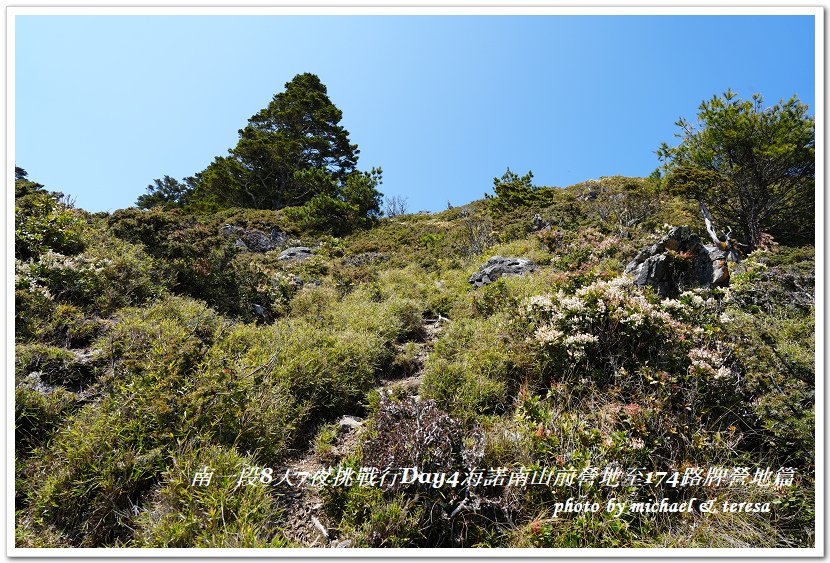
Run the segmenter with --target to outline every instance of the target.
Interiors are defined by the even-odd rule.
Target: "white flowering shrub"
[[[121,307],[144,302],[151,297],[159,294],[163,281],[153,261],[140,246],[120,241],[108,241],[95,244],[82,253],[69,256],[50,250],[41,254],[37,260],[16,261],[16,287],[25,288],[30,292],[43,294],[58,302],[69,303],[86,308],[91,312],[107,315]]]
[[[597,281],[570,294],[560,291],[555,294],[533,296],[524,301],[517,314],[517,320],[531,352],[542,366],[541,387],[568,384],[578,394],[590,395],[589,388],[628,406],[619,427],[597,443],[591,456],[600,455],[599,450],[619,450],[622,446],[611,438],[616,431],[634,441],[625,446],[632,456],[637,451],[660,451],[669,456],[718,447],[716,433],[737,423],[746,403],[743,383],[734,364],[732,348],[721,339],[722,306],[717,293],[697,290],[687,292],[675,299],[659,300],[633,285],[629,278],[619,277],[608,281]],[[541,425],[556,434],[571,435],[559,431],[557,425]],[[594,415],[586,414],[586,422]]]
[[[559,371],[562,376],[576,376],[599,378],[610,377],[622,367],[635,368],[644,362],[666,368],[676,368],[680,354],[675,353],[684,346],[686,327],[674,315],[687,307],[681,301],[672,301],[666,305],[648,300],[642,292],[633,287],[630,278],[621,277],[606,281],[599,281],[579,289],[571,296],[561,291],[554,295],[533,296],[525,301],[520,311],[520,318],[526,325],[531,343],[537,349],[540,358],[547,362],[551,371]],[[672,341],[679,341],[679,347]]]

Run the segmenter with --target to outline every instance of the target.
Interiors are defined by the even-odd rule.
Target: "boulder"
[[[341,431],[348,431],[355,430],[361,427],[363,423],[361,419],[357,417],[345,415],[338,422],[339,427]]]
[[[222,228],[222,234],[226,236],[233,236],[237,238],[233,244],[244,251],[261,253],[267,252],[285,244],[290,236],[274,228],[269,233],[253,228],[247,228],[235,225],[224,225]]]
[[[535,271],[537,267],[534,262],[526,258],[506,258],[498,256],[493,256],[485,264],[480,267],[478,272],[474,273],[467,281],[477,288],[495,281],[501,277],[507,275],[522,275],[526,273]]]
[[[295,260],[304,260],[311,256],[312,250],[308,247],[299,246],[288,248],[282,251],[278,257],[278,260],[282,261]]]
[[[346,265],[358,267],[376,263],[388,260],[388,256],[384,254],[376,252],[366,252],[350,256],[343,260]]]
[[[532,219],[531,227],[531,231],[535,232],[543,230],[548,230],[551,228],[551,224],[547,221],[545,221],[541,215],[537,213]]]
[[[700,237],[687,226],[673,227],[670,232],[654,244],[642,249],[626,267],[625,272],[633,277],[635,285],[642,286],[651,285],[661,297],[675,296],[685,290],[696,287],[710,288],[728,285],[729,275],[726,252],[714,245],[702,243]]]

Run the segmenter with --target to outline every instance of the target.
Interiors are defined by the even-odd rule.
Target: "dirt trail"
[[[276,488],[278,504],[285,510],[283,533],[286,538],[305,547],[349,547],[349,542],[339,542],[332,528],[333,524],[323,509],[323,502],[316,487],[305,486],[296,488],[278,484]],[[419,348],[414,361],[415,368],[410,375],[381,379],[375,389],[382,393],[396,391],[401,391],[409,395],[418,395],[423,376],[425,362],[447,319],[441,316],[437,319],[429,319],[424,322],[423,337],[417,344]],[[332,454],[336,458],[340,458],[348,454],[356,446],[363,423],[356,417],[344,416],[339,420],[339,430]],[[281,475],[287,470],[292,475],[298,472],[306,472],[310,474],[332,465],[321,460],[313,449],[313,445],[310,440],[306,448],[283,462],[279,471]]]

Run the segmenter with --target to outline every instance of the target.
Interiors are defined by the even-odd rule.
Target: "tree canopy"
[[[681,144],[673,148],[664,143],[657,152],[667,169],[667,186],[672,190],[692,196],[711,210],[716,221],[727,228],[736,227],[750,251],[756,247],[765,231],[784,237],[811,238],[814,227],[815,119],[808,114],[808,107],[795,97],[764,109],[762,95],[754,94],[751,100],[742,100],[729,89],[721,96],[716,96],[700,105],[696,123],[681,118],[676,124],[680,129]]]
[[[486,198],[491,200],[491,204],[496,211],[503,212],[525,206],[542,205],[549,203],[553,192],[548,188],[533,185],[533,175],[532,171],[520,176],[508,168],[501,178],[493,177],[493,189],[496,195],[495,199],[489,194],[485,194]]]
[[[274,209],[303,206],[314,200],[318,208],[324,199],[328,210],[337,206],[356,205],[368,218],[379,210],[379,194],[375,189],[380,177],[372,173],[361,173],[356,170],[359,151],[356,144],[350,143],[348,131],[340,124],[342,113],[328,97],[327,88],[316,75],[304,72],[285,84],[285,90],[276,94],[268,105],[250,118],[247,125],[239,131],[239,140],[226,156],[218,156],[207,168],[182,182],[166,176],[147,187],[149,192],[139,198],[138,205],[142,207],[182,205],[193,211],[209,211],[231,207]],[[372,192],[360,194],[361,204],[356,203],[355,185]]]

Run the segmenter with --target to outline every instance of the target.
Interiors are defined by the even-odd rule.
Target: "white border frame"
[[[737,6],[665,7],[647,1],[638,7],[610,6],[575,7],[540,5],[531,1],[516,7],[458,0],[453,6],[407,5],[392,6],[371,0],[355,7],[336,0],[326,5],[237,7],[201,6],[185,0],[180,7],[119,7],[100,5],[81,7],[65,7],[6,6],[6,159],[7,169],[6,216],[6,374],[14,374],[14,219],[10,210],[14,210],[14,186],[15,138],[15,17],[21,15],[359,15],[688,15],[806,15],[815,17],[816,205],[816,402],[816,545],[812,548],[773,549],[768,548],[736,549],[714,548],[593,548],[570,549],[550,548],[525,549],[451,548],[390,549],[382,548],[329,549],[319,548],[246,549],[197,548],[181,549],[93,548],[14,548],[15,529],[14,506],[14,378],[7,375],[6,454],[6,556],[11,557],[81,557],[85,558],[136,557],[168,558],[239,557],[269,557],[295,559],[311,557],[338,558],[419,558],[423,557],[452,558],[530,558],[553,557],[580,558],[592,557],[636,558],[741,557],[762,558],[824,557],[825,543],[824,352],[824,274],[825,270],[824,249],[825,232],[824,169],[824,95],[824,9],[818,6],[804,7],[753,6],[743,1],[736,2]]]

